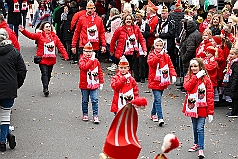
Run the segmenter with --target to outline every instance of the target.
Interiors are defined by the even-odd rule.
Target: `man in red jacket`
[[[105,31],[102,19],[97,15],[95,11],[96,9],[94,4],[91,0],[87,3],[86,10],[87,10],[86,14],[81,17],[78,21],[75,32],[74,33],[72,41],[72,51],[75,55],[76,51],[76,46],[79,38],[80,38],[79,43],[79,53],[82,54],[83,47],[84,47],[86,43],[90,42],[92,44],[94,52],[96,53],[96,57],[97,56],[100,48],[100,44],[102,44],[102,47],[101,52],[105,53],[106,51],[106,46]]]
[[[1,14],[0,16],[0,28],[1,28],[5,29],[8,33],[9,37],[9,41],[10,40],[12,41],[12,45],[15,46],[13,47],[20,51],[20,46],[18,42],[18,40],[14,31],[9,27],[4,18]]]

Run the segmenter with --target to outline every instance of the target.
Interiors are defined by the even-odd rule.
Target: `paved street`
[[[33,159],[62,159],[66,158],[75,159],[98,159],[103,147],[107,133],[115,114],[110,112],[110,108],[113,92],[110,86],[110,81],[111,77],[106,69],[110,64],[102,63],[105,82],[103,90],[99,92],[99,118],[101,121],[99,125],[95,125],[92,121],[91,103],[89,107],[91,121],[85,123],[81,119],[82,115],[81,106],[81,93],[78,87],[79,75],[79,70],[77,65],[71,65],[69,61],[64,61],[58,56],[57,63],[54,67],[51,82],[49,88],[50,93],[49,97],[44,97],[40,77],[40,71],[38,66],[32,62],[37,48],[33,41],[26,38],[20,33],[21,54],[22,54],[28,69],[27,76],[23,87],[19,89],[17,98],[13,108],[11,125],[15,126],[14,134],[16,137],[17,145],[13,151],[8,148],[5,153],[0,154],[0,159],[20,159],[24,158]],[[139,124],[137,134],[142,146],[142,149],[139,158],[153,159],[157,153],[161,152],[160,148],[165,135],[169,133],[174,133],[179,139],[181,143],[179,148],[170,152],[167,156],[170,159],[197,159],[197,152],[192,153],[187,151],[193,143],[192,125],[190,119],[182,114],[182,105],[185,95],[178,91],[175,86],[170,86],[170,88],[164,91],[163,102],[163,113],[165,121],[165,125],[161,128],[157,124],[149,119],[150,112],[152,104],[152,93],[144,93],[147,89],[147,83],[143,84],[139,84],[140,96],[147,97],[149,103],[147,109],[143,111],[139,110]],[[205,137],[205,155],[207,159],[230,159],[238,157],[238,119],[224,117],[228,110],[228,107],[219,107],[215,109],[214,121],[211,123],[206,122]],[[32,27],[27,29],[33,31]]]

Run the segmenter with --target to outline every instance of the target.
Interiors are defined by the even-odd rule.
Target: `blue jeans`
[[[14,102],[14,98],[7,98],[5,99],[0,99],[0,108],[1,106],[0,113],[0,118],[1,122],[0,129],[1,129],[0,134],[0,142],[2,143],[6,143],[6,139],[8,134],[9,134],[10,119],[11,107],[13,106]]]
[[[156,115],[157,112],[158,118],[159,119],[163,119],[162,108],[161,104],[162,98],[163,90],[152,90],[154,97],[153,107],[151,113],[151,115]]]
[[[191,120],[192,119],[193,128],[194,138],[194,144],[198,144],[198,148],[199,150],[203,150],[204,148],[204,131],[205,119],[207,119],[203,117],[193,118],[192,116]]]
[[[18,29],[19,25],[8,24],[10,28],[14,31],[18,39]]]
[[[98,89],[92,90],[87,90],[81,89],[82,95],[82,109],[83,115],[88,115],[88,109],[89,95],[92,103],[93,116],[95,116],[93,117],[98,116]]]

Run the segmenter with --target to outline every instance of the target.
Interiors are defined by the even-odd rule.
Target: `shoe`
[[[226,117],[234,118],[238,118],[238,115],[233,114],[230,112],[229,111],[226,115]]]
[[[184,88],[180,91],[182,91],[182,93],[186,93],[187,92]]]
[[[0,150],[1,152],[5,152],[6,150],[6,144],[4,143],[0,143]]]
[[[220,107],[220,103],[216,101],[215,103],[214,101],[214,107]]]
[[[221,106],[231,106],[232,104],[232,102],[228,102],[226,101],[219,104]]]
[[[161,128],[164,123],[164,120],[163,119],[159,119],[159,122],[158,124]]]
[[[183,83],[177,83],[176,86],[183,86]]]
[[[232,106],[228,106],[230,107],[227,109],[232,110]]]
[[[95,116],[93,119],[95,124],[99,124],[100,120],[99,122],[98,116]]]
[[[117,65],[113,63],[110,67],[107,67],[108,70],[112,71],[116,71],[117,69]]]
[[[74,61],[70,64],[78,64],[78,61]]]
[[[197,144],[193,144],[193,146],[191,148],[190,147],[188,151],[190,152],[194,152],[198,150],[198,145]]]
[[[88,115],[83,115],[82,120],[84,121],[88,121]]]
[[[141,79],[140,81],[141,83],[145,83],[145,79]]]
[[[13,134],[9,133],[7,136],[8,144],[9,142],[9,147],[12,149],[14,149],[16,145],[15,136]]]
[[[43,92],[46,98],[47,96],[48,98],[49,93],[48,89],[44,89]]]
[[[158,119],[156,115],[151,115],[151,117],[150,117],[153,122],[158,122]]]
[[[204,151],[202,150],[198,150],[198,155],[199,159],[201,159],[205,158]]]

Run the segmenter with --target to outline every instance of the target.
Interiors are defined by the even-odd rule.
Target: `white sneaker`
[[[163,119],[159,119],[159,122],[158,124],[161,128],[164,123],[164,120]]]
[[[100,120],[99,122],[98,116],[95,116],[93,119],[95,124],[99,124]]]
[[[117,65],[116,64],[112,64],[111,67],[106,68],[111,71],[116,71],[117,69]]]

